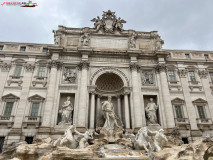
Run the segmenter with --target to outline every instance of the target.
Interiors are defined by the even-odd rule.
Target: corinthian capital
[[[130,69],[130,70],[134,71],[138,71],[140,68],[140,66],[136,63],[130,63],[129,67]]]
[[[89,62],[87,61],[81,61],[78,65],[78,67],[80,70],[85,69],[89,69]]]
[[[208,72],[205,70],[200,70],[198,71],[200,78],[207,78]]]
[[[11,67],[11,63],[2,63],[0,66],[3,72],[4,71],[9,71]]]
[[[26,71],[31,72],[33,72],[35,67],[35,64],[30,63],[26,63],[25,66]]]
[[[164,64],[158,64],[155,68],[156,72],[158,73],[166,70],[166,65]]]
[[[61,62],[57,60],[52,60],[49,64],[51,68],[57,68],[57,69],[61,67],[62,66],[62,62]]]

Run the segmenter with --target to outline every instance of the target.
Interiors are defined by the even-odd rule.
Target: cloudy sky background
[[[53,35],[52,30],[58,28],[58,25],[63,25],[69,27],[93,27],[93,23],[89,21],[95,17],[102,15],[102,11],[106,11],[109,9],[116,12],[117,17],[120,17],[128,22],[124,25],[124,29],[133,29],[139,31],[150,31],[157,30],[162,38],[165,42],[163,48],[168,49],[179,49],[202,50],[213,50],[213,0],[33,0],[39,5],[34,8],[24,8],[16,6],[0,6],[0,13],[1,17],[0,26],[0,41],[13,42],[49,43],[53,43]],[[1,3],[10,1],[22,2],[27,0],[1,0]]]

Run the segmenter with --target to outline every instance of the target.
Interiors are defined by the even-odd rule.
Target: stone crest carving
[[[77,76],[77,75],[76,71],[71,69],[71,68],[66,67],[65,66],[63,75],[64,77],[64,81],[71,83],[75,83]]]
[[[125,23],[127,22],[119,17],[119,18],[116,17],[115,12],[110,11],[112,10],[107,10],[109,11],[103,12],[102,18],[101,20],[99,16],[96,18],[94,18],[90,21],[94,22],[94,27],[96,31],[102,30],[107,33],[114,33],[115,30],[119,31],[123,31],[123,23]]]
[[[154,75],[153,71],[144,71],[146,70],[142,71],[142,84],[145,85],[154,85]]]
[[[129,39],[129,48],[131,49],[136,48],[136,39],[137,35],[134,31]]]
[[[81,37],[82,46],[89,46],[90,36],[91,35],[87,32],[84,32],[84,33]]]

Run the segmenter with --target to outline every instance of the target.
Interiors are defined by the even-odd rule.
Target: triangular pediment
[[[207,103],[207,101],[201,98],[199,98],[197,99],[191,102],[196,103]]]
[[[33,95],[29,97],[28,96],[28,100],[36,100],[43,101],[45,98],[37,94],[36,94],[34,95]]]
[[[11,93],[10,93],[8,94],[7,94],[3,96],[2,95],[2,100],[7,99],[19,99],[19,97]]]
[[[175,103],[184,103],[184,100],[178,97],[175,98],[170,102]]]

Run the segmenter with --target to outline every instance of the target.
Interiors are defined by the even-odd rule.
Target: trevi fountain
[[[174,128],[170,135],[165,135],[163,130],[157,122],[156,110],[158,106],[154,103],[152,97],[147,105],[146,110],[147,120],[149,123],[147,127],[141,127],[135,134],[132,130],[124,131],[122,122],[116,114],[115,115],[113,104],[111,101],[111,96],[108,96],[108,100],[102,102],[102,113],[104,120],[104,125],[96,130],[87,130],[83,133],[79,132],[76,128],[75,124],[69,125],[64,133],[64,135],[54,141],[50,137],[45,139],[38,139],[34,140],[33,144],[27,144],[24,140],[23,142],[15,143],[10,146],[1,154],[0,159],[5,160],[23,160],[27,159],[32,160],[58,160],[81,159],[132,159],[155,160],[171,160],[175,159],[186,160],[202,160],[200,159],[213,160],[213,155],[212,151],[213,149],[213,137],[206,137],[189,144],[183,144],[183,142],[180,138],[178,127]],[[69,119],[72,108],[69,97],[68,96],[62,107],[62,122],[66,123]]]

